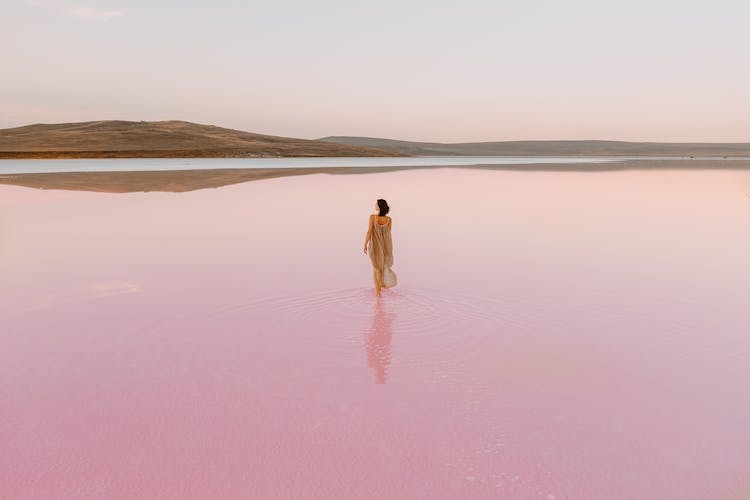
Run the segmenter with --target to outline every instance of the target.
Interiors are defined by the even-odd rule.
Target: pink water
[[[637,171],[598,173],[531,173],[448,169],[353,175],[316,175],[274,179],[187,193],[104,194],[0,187],[0,498],[349,498],[735,499],[750,497],[750,171]],[[361,252],[369,214],[376,198],[385,197],[392,207],[395,268],[400,283],[376,301],[369,258]]]

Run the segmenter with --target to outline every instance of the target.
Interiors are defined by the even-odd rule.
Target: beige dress
[[[391,268],[393,265],[393,259],[391,230],[387,223],[383,225],[379,224],[377,216],[373,217],[371,236],[368,246],[368,252],[374,269],[378,274],[379,280],[383,288],[389,288],[397,285],[397,276]]]

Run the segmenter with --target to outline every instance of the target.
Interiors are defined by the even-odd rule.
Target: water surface
[[[484,156],[421,156],[419,157],[329,157],[257,158],[202,158],[180,159],[161,158],[157,159],[46,159],[0,160],[0,175],[7,174],[60,172],[100,172],[194,170],[211,169],[285,168],[360,167],[470,166],[475,165],[519,165],[542,164],[583,164],[620,162],[633,158],[604,156],[596,157]],[[652,159],[661,159],[656,157],[648,157]]]
[[[0,462],[4,495],[10,498],[356,498],[731,499],[750,495],[750,232],[750,171],[511,172],[443,168],[354,175],[287,177],[185,193],[110,194],[0,187]],[[369,258],[362,252],[368,214],[377,197],[387,198],[393,210],[394,268],[400,283],[376,301]]]

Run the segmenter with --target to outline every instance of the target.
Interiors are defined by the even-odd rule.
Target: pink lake
[[[347,175],[312,174],[181,193],[110,194],[0,187],[0,498],[233,498],[742,499],[750,494],[750,171],[524,172],[442,168]],[[393,219],[394,268],[400,282],[376,301],[370,261],[362,250],[369,212],[377,197],[388,199]]]

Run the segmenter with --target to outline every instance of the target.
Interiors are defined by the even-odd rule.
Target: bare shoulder
[[[373,221],[379,224],[380,224],[379,219],[379,217],[383,217],[387,220],[386,221],[387,224],[391,224],[392,220],[393,219],[389,216],[385,215],[386,216],[381,216],[377,214],[370,214],[370,219],[371,223]]]

